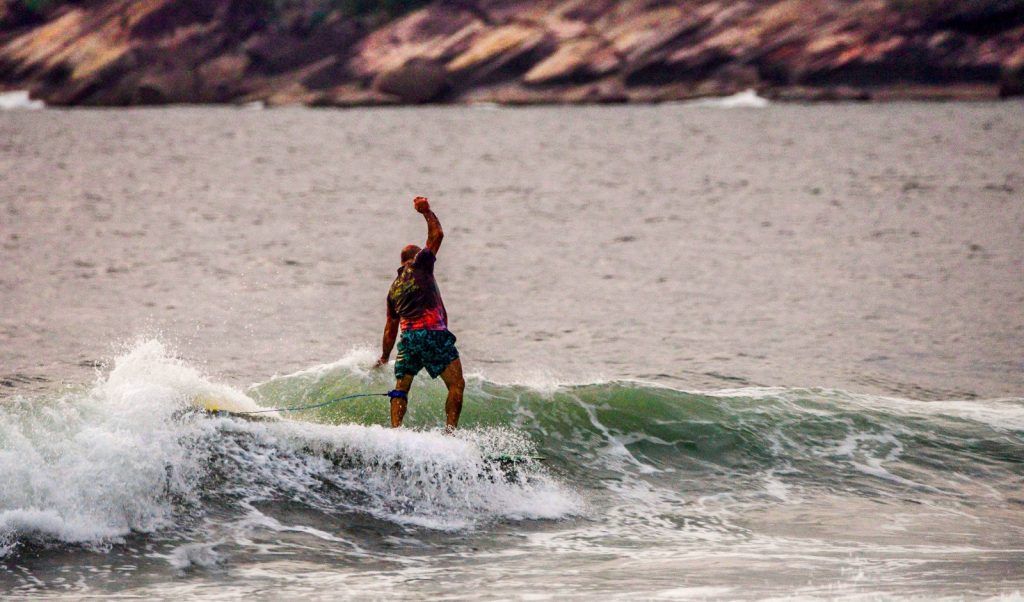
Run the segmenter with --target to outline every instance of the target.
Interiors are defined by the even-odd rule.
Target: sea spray
[[[187,504],[198,499],[197,484],[204,471],[207,451],[189,444],[210,427],[197,421],[179,421],[174,416],[200,381],[196,372],[169,356],[158,342],[141,343],[116,361],[110,375],[88,390],[63,392],[52,396],[32,399],[19,396],[0,406],[0,472],[4,485],[0,491],[0,535],[10,548],[18,538],[99,545],[119,540],[131,531],[147,532],[170,525],[173,520],[175,499]]]
[[[318,424],[292,419],[252,420],[200,412],[190,403],[198,396],[229,396],[236,402],[259,408],[248,395],[211,381],[172,354],[160,341],[141,341],[115,360],[111,372],[90,388],[37,398],[20,397],[0,407],[0,477],[5,484],[0,494],[0,545],[7,556],[22,542],[80,544],[97,548],[122,541],[129,533],[184,530],[211,512],[237,514],[258,503],[288,500],[328,514],[358,513],[388,521],[443,530],[462,529],[499,519],[555,518],[577,512],[580,499],[535,461],[516,466],[513,474],[487,458],[495,453],[529,455],[533,445],[524,434],[506,429],[469,429],[450,437],[437,430],[393,429],[361,424]]]

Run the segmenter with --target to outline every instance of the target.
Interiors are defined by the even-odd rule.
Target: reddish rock
[[[674,82],[668,84],[653,86],[630,86],[626,88],[630,102],[645,103],[658,103],[695,99],[698,95],[695,89],[696,85],[694,82]]]
[[[999,85],[999,96],[1005,98],[1016,96],[1024,96],[1024,48],[1020,49],[1003,64]]]
[[[139,70],[140,65],[139,52],[131,49],[126,49],[111,59],[89,69],[75,69],[70,66],[60,66],[47,72],[48,76],[34,90],[51,105],[94,105],[98,106],[134,104],[135,94],[135,85],[141,74]]]
[[[266,31],[253,36],[244,44],[244,49],[250,60],[252,69],[262,74],[277,74],[300,68],[321,60],[326,57],[347,54],[353,45],[361,39],[362,29],[356,22],[334,15],[324,25],[308,36],[301,36],[291,32],[281,31]]]
[[[497,25],[517,22],[528,23],[539,23],[558,9],[566,0],[532,0],[520,1],[498,0],[467,0],[459,4],[473,4],[477,6],[479,11],[488,16],[483,20],[490,25]]]
[[[518,80],[555,50],[557,43],[554,37],[541,26],[530,23],[513,23],[483,32],[475,36],[466,50],[446,64],[454,88],[461,89],[511,80]]]
[[[629,95],[621,79],[617,78],[610,78],[604,81],[596,83],[587,90],[586,98],[588,102],[593,102],[605,104],[614,103],[623,103],[629,101]]]
[[[400,67],[382,72],[374,80],[372,86],[375,90],[398,97],[402,102],[415,103],[421,103],[437,98],[449,85],[447,72],[443,66],[427,59],[413,59]]]
[[[182,68],[165,72],[148,74],[139,81],[135,94],[136,104],[153,105],[194,102],[198,95],[198,80],[195,73],[189,70]]]
[[[216,58],[200,66],[198,70],[201,91],[200,95],[206,102],[228,102],[242,95],[245,91],[244,76],[250,62],[248,57],[243,54],[227,54]]]
[[[132,22],[127,33],[134,38],[147,38],[152,39],[172,34],[175,29],[209,21],[216,14],[219,2],[215,0],[179,0],[172,2],[163,2],[157,7]]]
[[[462,3],[435,3],[426,8],[409,14],[366,35],[354,48],[349,68],[355,76],[370,80],[380,73],[401,67],[413,59],[425,59],[445,63],[467,50],[475,35],[487,29],[487,24],[479,18],[475,12],[466,10]]]
[[[601,81],[582,84],[567,84],[555,87],[544,87],[526,86],[516,81],[507,81],[468,89],[457,98],[461,102],[469,104],[491,103],[513,105],[564,104],[602,104],[628,102],[631,97],[618,78],[609,78]]]
[[[810,88],[795,86],[791,86],[781,89],[770,90],[763,95],[773,100],[786,101],[811,101],[815,102],[858,101],[864,101],[871,100],[871,94],[866,90],[845,86],[818,88]]]
[[[311,90],[298,82],[292,82],[287,84],[276,86],[270,94],[261,99],[269,106],[308,105],[314,103],[323,93]]]
[[[354,79],[348,68],[344,59],[340,57],[328,57],[322,61],[317,63],[315,68],[305,70],[309,74],[299,80],[303,85],[312,90],[324,90],[349,83]],[[282,78],[297,79],[291,74],[283,74]]]
[[[690,80],[702,77],[728,59],[729,54],[717,47],[693,47],[682,43],[685,52],[677,51],[679,39],[697,30],[704,22],[698,19],[689,19],[664,29],[658,35],[652,36],[631,50],[626,57],[624,71],[628,81],[633,82],[665,83],[671,81]]]
[[[556,13],[562,19],[579,21],[584,23],[591,24],[604,17],[619,4],[619,0],[572,0],[561,3]]]
[[[324,16],[307,3],[265,3],[248,0],[115,0],[58,3],[29,15],[24,0],[0,0],[0,88],[28,88],[51,104],[109,104],[265,100],[271,104],[304,103],[336,106],[428,101],[569,102],[660,101],[734,92],[751,86],[779,98],[826,99],[915,97],[978,98],[1021,94],[1024,39],[1024,4],[1017,0],[703,0],[694,3],[653,0],[457,0],[435,3],[391,20],[347,18],[337,11]]]
[[[613,71],[622,64],[620,57],[602,40],[596,37],[571,40],[561,44],[553,53],[532,67],[523,77],[523,81],[528,84],[550,84],[566,81],[575,81],[595,79]]]
[[[466,50],[451,60],[447,66],[449,71],[456,74],[463,74],[475,71],[480,72],[509,63],[541,46],[547,37],[545,30],[540,27],[528,24],[513,23],[484,32],[475,38]]]
[[[708,20],[705,16],[694,13],[677,12],[674,19],[666,22],[646,33],[641,39],[637,40],[630,46],[623,47],[620,45],[619,50],[625,52],[626,69],[632,71],[663,58],[672,47],[678,47],[681,40],[686,38],[708,24]]]
[[[398,97],[367,88],[355,83],[350,83],[322,91],[308,104],[312,106],[325,107],[347,107],[374,106],[394,105],[400,102]]]
[[[676,51],[667,56],[660,64],[661,71],[677,74],[678,79],[691,81],[705,78],[730,61],[732,56],[727,49],[719,46],[703,46],[687,47]],[[655,65],[631,74],[634,81],[644,78],[657,81],[658,70],[651,68],[660,66]]]
[[[961,83],[937,85],[901,83],[889,86],[876,87],[871,90],[871,99],[878,101],[912,100],[927,101],[985,101],[997,100],[999,96],[998,85],[991,83],[974,84],[970,83]]]

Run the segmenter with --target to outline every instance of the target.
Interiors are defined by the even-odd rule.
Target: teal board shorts
[[[416,374],[425,367],[431,378],[437,378],[451,362],[459,358],[459,353],[455,345],[456,337],[447,330],[410,330],[402,332],[398,347],[398,353],[395,365],[395,376],[400,379],[404,376]]]

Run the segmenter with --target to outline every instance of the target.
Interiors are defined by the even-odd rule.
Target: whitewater
[[[515,597],[525,588],[542,590],[553,599],[578,595],[748,598],[753,592],[732,584],[756,576],[758,595],[834,596],[882,590],[892,595],[993,594],[1024,585],[1013,571],[1024,551],[1020,488],[1024,462],[1024,399],[946,402],[918,402],[830,390],[754,389],[690,392],[635,381],[529,387],[471,379],[463,429],[455,439],[435,428],[443,406],[443,388],[434,383],[420,389],[405,430],[384,429],[387,409],[381,400],[351,400],[278,419],[258,420],[199,412],[191,402],[199,395],[229,396],[256,409],[296,400],[312,402],[386,386],[387,377],[369,369],[373,355],[359,350],[337,362],[269,380],[242,391],[209,380],[156,340],[142,340],[127,349],[93,385],[42,397],[13,397],[0,409],[0,548],[5,565],[0,581],[11,594],[64,590],[170,596],[183,592],[224,597],[325,591],[342,582],[366,595],[458,595],[462,588],[502,576],[482,597]],[[509,472],[484,460],[490,453],[529,454],[545,458]],[[551,567],[575,566],[569,579],[546,584]],[[74,560],[67,567],[28,571],[50,559]],[[184,591],[180,575],[199,575]],[[131,575],[133,586],[124,591],[122,578]]]

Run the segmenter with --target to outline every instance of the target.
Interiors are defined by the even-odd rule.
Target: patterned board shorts
[[[395,365],[395,372],[396,378],[401,378],[406,375],[416,375],[421,369],[425,368],[432,379],[438,377],[452,361],[459,358],[459,352],[455,346],[456,336],[446,330],[410,330],[403,331],[398,346],[398,354]]]

